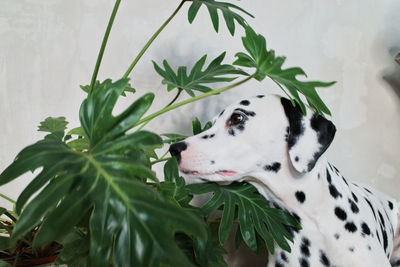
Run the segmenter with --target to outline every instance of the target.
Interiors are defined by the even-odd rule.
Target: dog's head
[[[332,141],[336,130],[332,122],[314,113],[308,108],[307,117],[303,115],[297,104],[295,108],[290,100],[273,95],[259,96],[241,101],[229,106],[219,114],[211,128],[200,134],[188,138],[182,142],[176,143],[170,147],[170,153],[178,159],[180,170],[189,177],[219,182],[224,181],[234,181],[253,174],[262,170],[267,172],[278,173],[284,164],[293,168],[298,172],[303,173],[311,171],[320,157],[326,150]]]

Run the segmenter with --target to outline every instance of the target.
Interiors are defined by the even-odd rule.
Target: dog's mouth
[[[238,173],[237,172],[232,170],[221,170],[213,172],[207,173],[201,173],[203,172],[189,170],[181,169],[181,170],[184,174],[189,175],[200,176],[200,177],[213,175],[218,174],[216,175],[227,176],[233,176]]]

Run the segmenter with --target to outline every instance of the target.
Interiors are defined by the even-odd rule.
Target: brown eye
[[[244,115],[243,115],[239,113],[235,113],[231,115],[229,122],[230,125],[237,125],[244,121]]]

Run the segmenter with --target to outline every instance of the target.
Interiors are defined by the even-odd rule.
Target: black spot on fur
[[[320,179],[320,174],[319,172],[317,176],[318,180]]]
[[[308,171],[312,170],[320,156],[325,152],[333,140],[334,136],[335,136],[336,128],[333,123],[322,116],[315,113],[312,117],[310,121],[311,128],[315,131],[316,131],[318,139],[318,143],[321,145],[319,150],[315,152],[313,156],[313,160],[308,163]]]
[[[369,245],[367,246],[368,250],[371,250],[371,246]]]
[[[355,248],[353,247],[349,247],[349,251],[352,252],[354,252]]]
[[[366,223],[364,221],[361,225],[362,231],[362,233],[366,235],[370,235],[371,234],[370,229]]]
[[[210,160],[212,161],[209,163],[214,164],[215,164],[215,161],[214,160]]]
[[[330,185],[332,183],[331,176],[328,169],[325,170],[327,171],[326,174],[327,180]]]
[[[341,220],[344,221],[347,219],[347,215],[345,211],[341,208],[340,207],[336,207],[334,211],[336,216]]]
[[[310,257],[310,252],[309,247],[310,243],[308,239],[303,237],[301,247],[300,245],[300,250],[304,257]]]
[[[285,253],[282,251],[280,254],[282,260],[287,263],[288,261],[288,259]]]
[[[335,233],[334,235],[335,239],[339,239],[340,238],[340,234],[339,233]]]
[[[351,193],[353,198],[356,203],[358,203],[358,199],[356,195],[352,192]]]
[[[294,216],[296,220],[300,223],[301,222],[301,218],[298,216],[299,215],[293,212],[292,214],[293,218]]]
[[[348,183],[344,177],[342,176],[341,176],[343,181],[344,181],[347,186],[348,184]]]
[[[303,193],[305,192],[300,191],[296,191],[295,194],[296,199],[301,203],[305,203],[304,202],[306,198],[305,194]]]
[[[388,241],[387,232],[381,228],[382,233],[383,237],[384,249],[386,251],[388,247]]]
[[[373,207],[370,201],[366,198],[364,198],[367,203],[369,206],[374,216],[375,220],[376,220],[376,215]]]
[[[303,135],[305,129],[303,123],[303,115],[300,106],[297,104],[294,108],[291,101],[285,98],[281,98],[281,102],[283,106],[286,115],[289,121],[289,129],[288,148],[291,149],[297,142],[300,136]]]
[[[383,224],[384,227],[385,225],[384,219],[380,211],[378,211],[378,213],[381,224]]]
[[[296,163],[297,162],[299,161],[299,157],[297,155],[295,158]]]
[[[299,258],[299,262],[301,267],[309,267],[309,263],[308,263],[307,259],[303,258]]]
[[[388,201],[388,205],[391,210],[393,210],[393,203],[390,201]]]
[[[356,232],[357,230],[357,226],[352,222],[347,222],[345,225],[345,229],[352,233]]]
[[[325,252],[321,250],[319,251],[320,253],[320,261],[323,265],[324,266],[328,266],[326,267],[330,266],[330,262],[325,253],[323,253]]]
[[[228,131],[229,135],[234,136],[235,136],[235,132],[231,127]]]
[[[207,139],[211,136],[207,135],[205,135],[200,138],[204,139]]]
[[[364,186],[364,190],[371,194],[372,194],[372,192],[366,188]]]
[[[262,98],[266,96],[264,95],[258,95],[255,97],[260,98]]]
[[[240,103],[240,105],[242,105],[246,106],[250,105],[250,101],[246,100],[242,100]]]
[[[275,265],[275,267],[284,267],[284,265],[282,263],[278,262],[276,262]]]
[[[243,131],[245,128],[243,124],[239,124],[236,128],[240,130],[241,131]]]
[[[209,138],[213,138],[215,135],[216,134],[211,134],[209,137]]]
[[[357,214],[359,211],[359,209],[355,202],[349,198],[348,199],[350,206],[351,209],[353,213]]]
[[[278,162],[275,162],[270,165],[266,165],[264,166],[264,170],[269,171],[275,172],[276,173],[280,170],[281,166],[282,165]]]
[[[329,187],[329,191],[332,197],[336,199],[339,197],[342,197],[342,195],[333,184],[330,184]]]
[[[249,116],[253,117],[257,114],[255,112],[242,109],[243,108],[238,108],[234,110],[237,111],[241,112],[246,115]]]
[[[222,110],[219,115],[220,118],[223,114],[225,110]]]

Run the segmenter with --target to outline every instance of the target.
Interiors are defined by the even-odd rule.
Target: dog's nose
[[[181,152],[187,149],[187,144],[184,142],[179,142],[170,146],[169,151],[172,156],[175,156],[178,162],[179,163],[180,163],[181,157]]]

